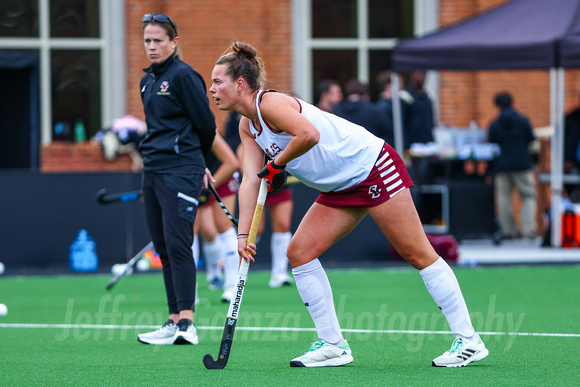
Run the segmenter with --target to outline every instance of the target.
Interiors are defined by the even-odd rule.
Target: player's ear
[[[241,92],[245,87],[246,83],[244,79],[241,77],[239,77],[236,81],[236,86],[238,93],[242,93]]]

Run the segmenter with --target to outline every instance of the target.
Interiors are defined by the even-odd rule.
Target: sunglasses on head
[[[170,17],[166,15],[162,14],[160,14],[150,13],[143,16],[142,21],[143,23],[150,22],[151,20],[155,21],[159,23],[165,23],[167,20],[171,26],[174,30],[177,36],[177,30],[176,26]]]

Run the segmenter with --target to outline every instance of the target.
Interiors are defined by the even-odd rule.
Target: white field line
[[[159,327],[158,325],[107,325],[85,324],[27,324],[6,323],[0,324],[0,328],[23,328],[46,329],[155,329]],[[410,334],[441,335],[450,335],[451,331],[434,331],[412,330],[380,330],[358,329],[342,329],[342,332],[349,333],[377,333]],[[477,332],[483,336],[527,336],[550,337],[571,337],[580,338],[580,334],[562,333],[530,332]],[[314,332],[315,328],[276,327],[275,327],[236,327],[236,330],[255,331],[279,331]],[[223,327],[215,326],[197,326],[196,328],[200,330],[223,330]]]

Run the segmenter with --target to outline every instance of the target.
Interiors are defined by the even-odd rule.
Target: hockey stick
[[[115,275],[113,279],[107,284],[106,289],[109,290],[130,270],[143,255],[147,251],[153,247],[153,242],[149,242],[146,246],[127,262],[123,271]]]
[[[141,190],[122,193],[111,194],[107,194],[107,190],[103,188],[97,192],[96,197],[97,202],[101,204],[108,204],[117,202],[121,202],[136,201],[143,195]]]
[[[229,211],[220,197],[216,190],[210,182],[208,185],[211,192],[214,197],[222,209],[234,225],[237,230],[238,227],[238,221]]]
[[[220,346],[217,360],[214,360],[211,354],[206,354],[203,358],[203,363],[207,369],[222,369],[226,366],[231,350],[234,332],[241,304],[249,267],[249,262],[243,259],[239,269],[235,295],[231,299]],[[255,241],[263,210],[268,190],[268,183],[267,179],[262,179],[259,191],[256,207],[254,213],[248,238],[247,244],[253,244]]]
[[[291,175],[287,177],[286,185],[290,185],[298,183],[300,183],[300,182],[295,176]]]

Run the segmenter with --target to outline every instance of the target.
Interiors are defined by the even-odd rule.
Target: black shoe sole
[[[194,344],[190,342],[183,337],[182,336],[178,336],[175,340],[173,344],[174,345],[192,345]]]

